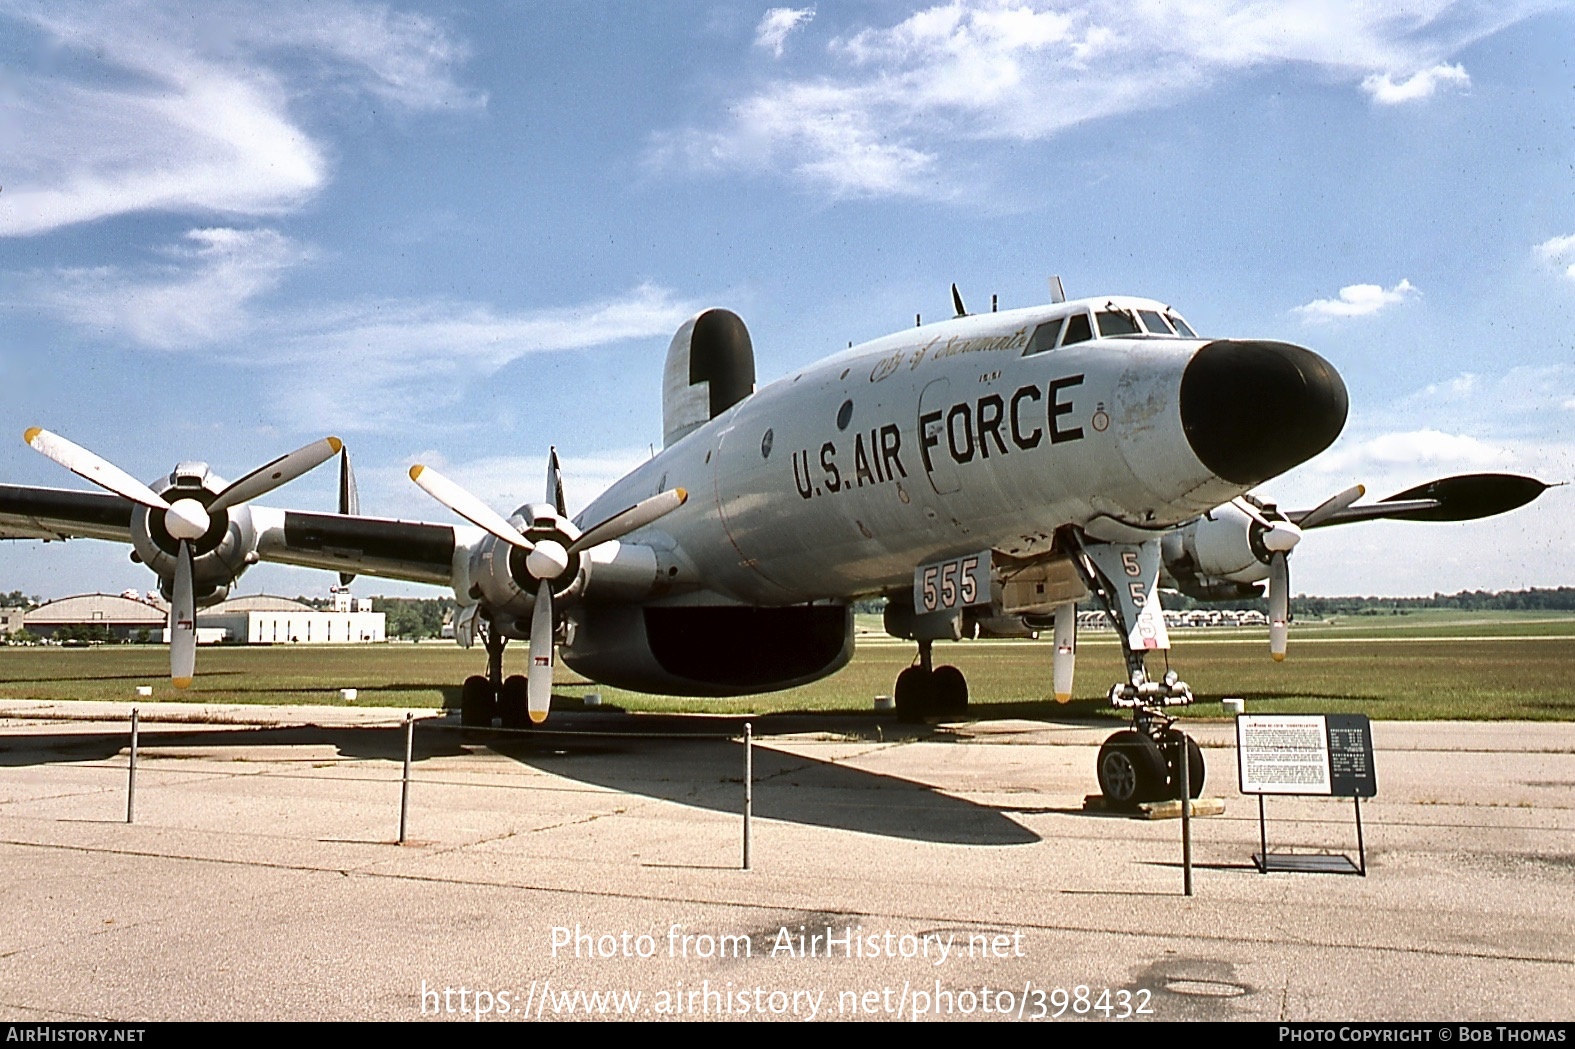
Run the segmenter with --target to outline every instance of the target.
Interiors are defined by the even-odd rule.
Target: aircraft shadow
[[[418,788],[422,761],[463,756],[481,746],[543,772],[602,788],[718,812],[741,812],[744,748],[736,738],[746,720],[753,723],[756,737],[804,731],[806,721],[825,729],[827,716],[775,715],[728,718],[705,716],[554,713],[552,732],[516,732],[457,728],[451,721],[417,728],[413,751]],[[946,795],[923,783],[759,746],[754,749],[754,814],[760,818],[933,843],[1004,846],[1034,843],[1042,839],[997,808]],[[157,761],[159,749],[331,745],[342,757],[399,761],[403,755],[403,730],[397,727],[182,728],[154,723],[141,726],[139,740],[147,761]],[[111,760],[129,747],[129,730],[114,732],[0,735],[0,768]]]

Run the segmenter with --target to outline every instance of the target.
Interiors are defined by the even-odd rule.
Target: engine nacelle
[[[648,601],[668,594],[674,581],[689,569],[676,552],[612,540],[571,555],[564,571],[550,582],[555,604],[570,598],[576,604],[584,600]],[[528,571],[525,551],[490,536],[482,541],[471,555],[469,600],[484,603],[494,627],[510,638],[529,640],[535,598],[543,583]],[[534,504],[519,508],[509,520],[534,542],[550,538],[567,549],[580,534],[575,525],[544,504]]]
[[[559,651],[563,662],[586,677],[606,685],[648,693],[703,697],[724,697],[780,690],[812,682],[844,668],[854,653],[853,611],[846,605],[800,605],[772,608],[731,605],[669,607],[587,602],[567,614],[566,642]]]
[[[1225,600],[1261,596],[1262,587],[1253,585],[1267,579],[1271,553],[1261,542],[1265,528],[1234,505],[1226,504],[1164,536],[1162,540],[1162,555],[1165,572],[1180,592],[1200,600]],[[1266,507],[1263,514],[1272,521],[1278,515],[1272,507]]]
[[[194,593],[199,606],[208,606],[224,599],[235,581],[256,561],[257,536],[249,507],[242,505],[212,514],[207,532],[192,542]],[[136,558],[159,575],[161,592],[169,600],[177,565],[179,545],[165,527],[166,511],[137,506],[131,517],[131,536]],[[201,462],[185,462],[177,465],[170,475],[149,486],[168,501],[192,498],[207,508],[228,484]]]

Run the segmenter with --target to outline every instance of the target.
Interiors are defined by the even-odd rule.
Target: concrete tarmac
[[[743,753],[736,718],[565,713],[544,736],[460,730],[451,718],[418,725],[407,845],[397,845],[404,711],[144,704],[134,824],[126,824],[129,706],[0,701],[0,1013],[10,1020],[704,1018],[1426,1020],[1570,1021],[1575,1007],[1575,726],[1555,724],[1374,723],[1379,796],[1361,806],[1369,875],[1257,873],[1258,801],[1238,793],[1232,725],[1190,725],[1208,759],[1207,795],[1225,799],[1226,814],[1194,821],[1195,896],[1184,897],[1179,823],[1085,813],[1097,749],[1112,723],[976,722],[915,731],[868,717],[757,717],[752,870],[740,870]],[[1353,806],[1347,799],[1269,798],[1271,851],[1357,855]]]

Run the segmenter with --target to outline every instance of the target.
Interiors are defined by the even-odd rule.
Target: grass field
[[[1271,662],[1264,630],[1248,629],[1174,631],[1171,662],[1200,697],[1189,717],[1221,717],[1220,697],[1241,695],[1256,712],[1355,712],[1391,719],[1575,720],[1575,616],[1540,613],[1463,613],[1424,611],[1401,615],[1353,617],[1329,624],[1297,623],[1287,662]],[[180,693],[167,682],[167,654],[162,646],[131,646],[0,648],[0,698],[135,701],[136,685],[152,685],[154,699],[215,703],[338,704],[340,687],[358,688],[360,704],[411,707],[457,705],[460,681],[484,667],[484,654],[430,641],[419,645],[203,648],[194,687]],[[1063,707],[1050,700],[1050,641],[979,641],[936,645],[936,659],[959,666],[969,679],[974,717],[1113,717],[1102,696],[1123,673],[1120,653],[1112,633],[1089,631],[1080,638],[1076,698]],[[560,705],[573,705],[586,691],[599,691],[605,703],[632,710],[751,712],[822,710],[869,711],[873,696],[890,693],[895,676],[914,658],[914,645],[864,634],[853,664],[835,676],[794,690],[733,700],[695,700],[647,696],[590,684],[560,665],[556,691]],[[526,646],[518,642],[508,648],[507,672],[523,674]]]

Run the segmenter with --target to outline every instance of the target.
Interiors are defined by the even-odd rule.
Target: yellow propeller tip
[[[333,452],[337,454],[342,450],[343,446],[342,440],[334,436],[328,436],[327,440]]]
[[[1055,693],[1055,701],[1060,704],[1064,704],[1070,701],[1071,697],[1071,693]]]
[[[538,724],[542,723],[547,719],[548,711],[538,711],[532,710],[528,712],[530,720],[534,724]]]
[[[1272,659],[1276,662],[1283,662],[1287,656],[1283,653],[1272,653]]]
[[[420,475],[424,472],[425,468],[423,465],[418,464],[412,466],[409,471],[409,475],[413,481],[415,480],[419,480]]]
[[[31,445],[34,440],[42,431],[42,427],[33,427],[28,429],[24,433],[24,442]]]
[[[181,678],[172,678],[172,683],[176,689],[188,689],[194,680],[190,677],[183,677]]]
[[[675,488],[680,504],[684,503],[687,499],[688,494],[686,489],[682,487]]]

